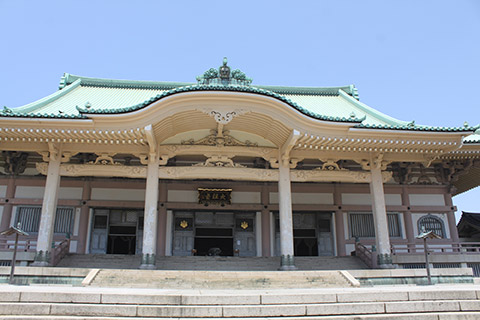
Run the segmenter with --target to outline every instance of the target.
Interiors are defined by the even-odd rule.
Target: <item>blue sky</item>
[[[480,1],[473,0],[441,1],[282,1],[77,1],[50,1],[0,0],[0,106],[17,107],[43,97],[57,90],[60,78],[64,72],[91,77],[169,81],[192,81],[210,67],[217,67],[226,55],[232,68],[239,68],[254,80],[253,84],[300,86],[331,86],[355,84],[359,91],[361,101],[391,116],[404,120],[413,120],[417,123],[442,126],[461,126],[466,120],[472,125],[480,124],[480,104],[477,99],[480,65]],[[459,210],[480,212],[480,188],[453,198]]]

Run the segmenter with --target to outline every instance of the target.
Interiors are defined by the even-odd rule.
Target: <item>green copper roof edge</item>
[[[354,128],[363,129],[370,129],[393,130],[417,131],[450,132],[475,132],[480,126],[470,127],[439,127],[417,126],[412,127],[406,126],[400,126],[378,125],[362,124],[358,124],[354,126]]]
[[[141,81],[123,80],[108,80],[104,79],[100,80],[96,79],[90,79],[84,80],[82,77],[82,86],[103,87],[115,88],[136,89],[159,89],[168,90],[179,87],[194,85],[194,83],[168,82]]]
[[[115,114],[135,111],[140,109],[167,96],[179,93],[198,91],[222,91],[245,92],[259,94],[272,97],[288,104],[298,111],[308,116],[319,120],[339,122],[358,123],[362,122],[365,119],[338,117],[324,116],[313,112],[300,106],[296,103],[287,98],[280,95],[272,91],[250,86],[232,85],[193,85],[191,86],[179,87],[159,94],[141,103],[128,107],[113,109],[89,109],[77,107],[78,111],[83,114]]]
[[[357,100],[352,98],[351,96],[344,92],[340,91],[339,94],[348,101],[350,102],[367,114],[372,114],[376,117],[385,122],[386,122],[391,125],[406,125],[409,123],[408,122],[400,120],[394,118],[384,114],[379,111],[374,109],[363,103]]]
[[[87,119],[89,118],[82,114],[77,115],[71,114],[52,114],[30,113],[6,113],[2,111],[1,113],[0,111],[0,118],[2,117],[17,118],[43,118],[70,119]]]
[[[61,90],[59,90],[43,98],[26,105],[11,109],[15,113],[27,113],[33,111],[46,105],[64,96],[68,93],[72,91],[76,88],[80,86],[81,82],[81,79],[78,79],[70,85]]]
[[[348,94],[351,95],[355,98],[355,88],[353,85],[349,86],[333,87],[298,87],[276,86],[254,85],[255,87],[271,91],[282,94],[303,95],[338,95],[340,90],[342,90]]]
[[[82,86],[115,87],[113,88],[133,88],[156,89],[165,89],[167,90],[181,87],[198,85],[196,83],[182,82],[165,82],[142,80],[123,80],[85,77],[73,75],[65,73],[60,82],[60,87],[67,86],[80,78],[82,81]],[[338,95],[338,90],[343,90],[358,100],[358,95],[357,90],[354,85],[333,87],[299,87],[277,86],[253,85],[251,86],[254,87],[271,91],[278,93],[287,94],[327,95]]]
[[[465,144],[475,144],[480,143],[480,129],[477,129],[473,134],[466,137],[464,137],[463,142]],[[476,126],[479,127],[480,127],[480,125]]]

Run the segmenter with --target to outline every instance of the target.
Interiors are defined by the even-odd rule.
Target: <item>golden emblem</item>
[[[245,230],[246,229],[249,227],[248,222],[244,221],[242,223],[241,221],[240,227]]]
[[[180,227],[184,229],[188,227],[188,222],[186,220],[182,220],[180,223]]]

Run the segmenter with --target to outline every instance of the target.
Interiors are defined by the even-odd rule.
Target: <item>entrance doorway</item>
[[[135,254],[136,246],[136,226],[110,226],[109,231],[107,250],[107,254]]]
[[[234,212],[204,211],[175,211],[173,220],[174,228],[172,251],[172,255],[182,256],[194,254],[200,256],[256,256],[255,223],[255,212]]]
[[[194,245],[196,251],[196,255],[203,256],[234,256],[233,243],[233,228],[196,228],[196,231]]]
[[[294,256],[334,256],[333,245],[333,234],[331,228],[332,218],[330,213],[297,212],[293,212],[293,224]],[[280,223],[278,213],[276,213],[276,232],[275,251],[276,255],[280,255]]]
[[[294,229],[293,234],[294,232],[294,256],[318,256],[318,247],[317,234],[316,229]]]
[[[94,209],[92,224],[90,246],[90,253],[119,254],[124,254],[131,255],[141,253],[143,234],[143,211],[131,209]]]

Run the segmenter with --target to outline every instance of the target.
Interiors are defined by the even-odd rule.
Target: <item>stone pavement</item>
[[[392,286],[327,288],[250,290],[174,289],[50,286],[22,286],[0,285],[0,313],[2,319],[116,319],[136,318],[155,319],[224,318],[270,318],[287,317],[287,319],[385,319],[433,320],[456,319],[480,319],[480,286],[471,284],[455,285],[450,284],[429,286]]]

